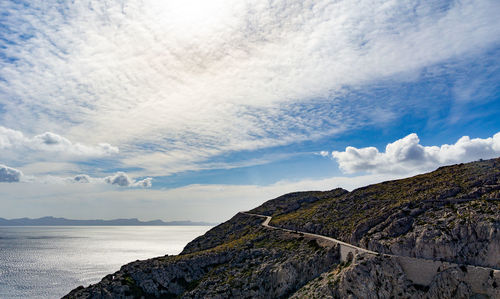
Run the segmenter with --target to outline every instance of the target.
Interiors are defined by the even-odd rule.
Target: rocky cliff
[[[130,263],[97,284],[72,290],[65,298],[469,298],[500,298],[500,228],[500,158],[440,168],[433,172],[406,179],[375,184],[349,192],[339,189],[323,192],[301,192],[288,194],[269,201],[250,212],[273,217],[270,225],[292,230],[286,231],[262,227],[263,218],[239,214],[189,243],[180,255],[162,257]],[[419,283],[403,261],[407,256],[428,261],[443,261],[446,267],[439,266],[426,283]],[[307,232],[328,236],[381,254],[359,254],[346,261],[341,261],[339,245],[300,233]]]

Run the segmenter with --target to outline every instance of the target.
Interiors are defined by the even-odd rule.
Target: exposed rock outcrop
[[[399,213],[370,229],[361,239],[359,244],[374,251],[388,253],[397,255],[437,259],[453,262],[490,267],[500,269],[500,206],[498,202],[483,200],[475,200],[467,202],[455,203],[438,206],[430,207],[414,215],[403,213]]]
[[[421,285],[413,283],[407,276],[400,264],[393,258],[385,256],[372,256],[364,254],[358,256],[352,264],[341,264],[331,271],[324,273],[319,277],[304,286],[290,298],[364,298],[368,299],[389,298],[410,298],[414,299],[423,298],[430,299],[453,298],[495,298],[499,293],[495,291],[494,283],[487,281],[483,283],[491,285],[489,294],[474,293],[474,289],[467,281],[467,272],[459,267],[449,268],[437,274],[429,285]]]

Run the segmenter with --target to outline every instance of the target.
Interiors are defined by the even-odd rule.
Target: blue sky
[[[171,1],[127,1],[62,3],[55,1],[3,1],[0,5],[0,199],[0,217],[36,217],[48,215],[76,218],[138,217],[144,219],[220,221],[282,193],[313,189],[352,188],[433,170],[438,166],[500,156],[500,22],[498,1],[408,1],[401,3],[386,1],[233,1],[169,0]]]

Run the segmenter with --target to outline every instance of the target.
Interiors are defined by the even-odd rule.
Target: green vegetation
[[[281,208],[283,200],[279,198],[268,202],[253,211],[276,215],[271,222],[271,225],[295,229],[308,230],[312,232],[330,236],[353,242],[357,241],[373,227],[382,222],[392,215],[398,215],[399,219],[412,211],[413,215],[444,206],[457,214],[461,224],[466,223],[470,216],[470,211],[480,212],[491,215],[495,214],[500,205],[499,201],[494,202],[490,199],[500,198],[500,158],[478,162],[442,167],[433,172],[401,180],[390,181],[361,188],[348,193],[314,192],[310,194],[306,192],[293,194],[296,201],[299,195],[308,198],[313,196],[319,199],[288,213],[279,213],[280,208],[273,208],[273,201],[278,201],[276,205]],[[417,225],[424,225],[421,219],[416,218]]]

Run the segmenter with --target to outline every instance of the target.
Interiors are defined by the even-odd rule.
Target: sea
[[[43,227],[39,226],[21,227],[0,227],[0,298],[4,299],[13,298],[59,298],[80,285],[86,286],[98,282],[106,275],[119,270],[121,266],[132,261],[151,258],[159,256],[179,254],[188,242],[208,231],[211,226],[59,226]]]

